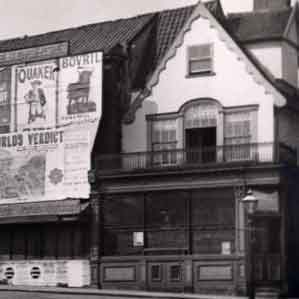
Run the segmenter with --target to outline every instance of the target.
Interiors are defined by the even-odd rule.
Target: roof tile
[[[243,13],[233,14],[228,15],[227,21],[228,23],[228,27],[238,40],[242,42],[246,42],[264,39],[273,39],[282,37],[288,22],[291,13],[291,9],[285,9],[281,10],[271,10],[259,11]]]

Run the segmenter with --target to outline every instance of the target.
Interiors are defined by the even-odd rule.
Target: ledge
[[[190,299],[244,299],[248,297],[236,296],[215,295],[197,294],[169,293],[165,293],[138,291],[114,290],[103,290],[84,288],[69,288],[47,287],[19,286],[12,286],[0,285],[0,292],[15,292],[34,293],[38,293],[67,294],[97,296],[99,299],[102,295],[106,299],[109,297],[120,297],[145,298],[149,298],[153,299],[160,298],[179,299],[183,298]]]

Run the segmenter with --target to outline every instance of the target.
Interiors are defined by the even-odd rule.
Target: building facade
[[[220,1],[206,2],[191,6],[17,39],[0,41],[0,153],[1,157],[0,216],[0,279],[13,284],[80,286],[203,293],[244,294],[248,291],[250,276],[247,216],[241,201],[251,188],[258,201],[258,208],[252,219],[254,226],[254,283],[256,290],[267,287],[278,290],[283,294],[296,295],[298,286],[297,215],[297,150],[299,141],[298,94],[298,6],[291,7],[288,0],[256,1],[252,12],[224,15]]]
[[[272,288],[283,294],[295,294],[297,265],[293,264],[296,248],[292,243],[296,225],[292,222],[295,217],[296,193],[294,188],[297,163],[297,109],[298,63],[297,8],[289,6],[288,1],[256,1],[254,12],[224,16],[220,3],[219,1],[196,5],[167,49],[149,73],[143,87],[131,93],[131,105],[123,117],[121,152],[117,154],[99,155],[95,158],[95,170],[89,174],[94,197],[97,204],[97,230],[92,239],[98,257],[93,263],[95,279],[102,288],[126,288],[200,293],[245,294],[249,288],[249,229],[241,201],[250,188],[259,200],[257,211],[253,217],[255,238],[254,247],[254,285],[256,291],[265,288]],[[162,39],[160,30],[162,25],[158,23],[157,36]],[[167,32],[164,26],[164,34],[170,36],[172,28]],[[159,44],[164,42],[157,40],[156,48],[159,54]]]

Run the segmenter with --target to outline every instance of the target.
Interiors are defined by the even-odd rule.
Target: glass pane
[[[198,60],[190,61],[190,74],[204,71],[211,71],[212,69],[212,60],[210,59],[201,59],[203,60]]]
[[[235,203],[233,189],[220,189],[216,191],[211,189],[207,189],[194,192],[192,198],[192,225],[195,226],[203,226],[203,227],[219,225],[223,226],[224,225],[234,227],[235,225]]]
[[[146,203],[147,219],[147,225],[150,227],[162,227],[177,226],[184,225],[186,220],[186,200],[188,193],[184,192],[157,192],[148,194]]]
[[[147,232],[147,247],[150,248],[160,248],[165,249],[167,248],[182,249],[187,247],[187,242],[186,233],[183,229],[173,230],[149,229]]]
[[[161,280],[161,266],[159,265],[152,265],[151,268],[151,280],[153,281],[157,281]]]
[[[138,195],[134,196],[128,196],[122,195],[124,196],[113,196],[106,198],[103,204],[104,218],[104,226],[114,226],[123,227],[134,226],[136,227],[143,226],[143,196]]]
[[[181,266],[179,265],[172,265],[170,268],[170,280],[173,281],[177,281],[181,280]]]
[[[204,57],[210,57],[211,55],[211,45],[207,45],[209,44],[205,45],[201,45],[191,46],[189,49],[189,57],[195,59],[193,58],[198,59]]]

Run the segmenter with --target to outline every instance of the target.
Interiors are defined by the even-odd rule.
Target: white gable
[[[216,100],[224,107],[230,107],[252,105],[258,105],[258,131],[257,142],[273,142],[274,138],[274,107],[275,103],[283,103],[284,101],[279,93],[275,89],[254,66],[229,36],[223,30],[219,30],[218,25],[204,17],[200,17],[194,19],[189,30],[183,36],[182,42],[176,41],[178,47],[174,50],[170,50],[168,56],[165,60],[158,73],[154,74],[148,85],[152,93],[145,99],[141,108],[136,111],[136,119],[145,121],[145,115],[152,113],[146,110],[145,103],[150,102],[156,103],[157,113],[168,113],[178,111],[181,106],[188,101],[200,98],[212,98]],[[190,77],[187,71],[187,51],[188,47],[194,45],[206,44],[209,43],[213,44],[214,74],[205,75]],[[132,136],[132,131],[136,123],[133,124],[124,126],[123,131],[124,151],[132,147],[132,144],[126,144],[126,140],[136,139],[137,146],[139,151],[146,150],[141,144],[146,144],[146,133],[143,141]]]

